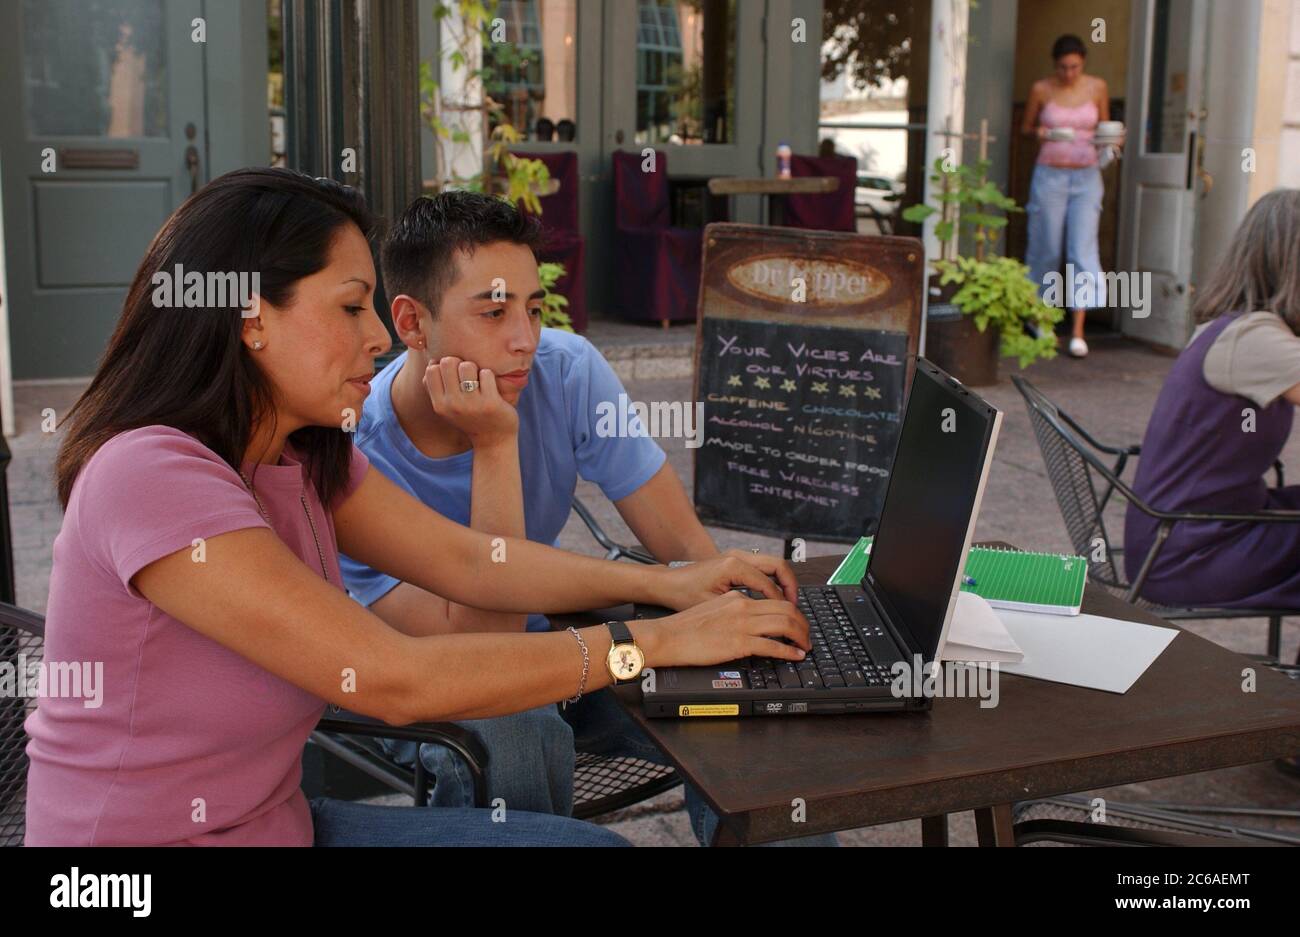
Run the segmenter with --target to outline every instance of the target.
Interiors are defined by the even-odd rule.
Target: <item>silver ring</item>
[[[479,390],[480,382],[477,380],[462,380],[460,384],[461,391],[467,393],[472,393]]]

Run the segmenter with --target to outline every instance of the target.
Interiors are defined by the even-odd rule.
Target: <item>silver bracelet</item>
[[[570,626],[566,629],[574,635],[580,646],[583,657],[583,667],[581,679],[577,694],[573,697],[563,701],[562,707],[566,709],[568,704],[578,702],[584,693],[589,673],[589,653],[585,641],[575,627]]]
[[[688,560],[676,560],[669,562],[668,567],[671,569],[679,568],[690,565],[695,561]]]

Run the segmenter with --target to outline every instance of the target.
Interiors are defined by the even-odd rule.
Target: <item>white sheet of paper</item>
[[[996,613],[1025,654],[1020,662],[1000,665],[1000,671],[1117,693],[1126,693],[1177,635],[1178,630],[1092,615],[1064,616],[1000,609]]]
[[[959,592],[947,638],[939,654],[940,661],[991,662],[1009,663],[1023,660],[1023,652],[987,601],[973,592]]]

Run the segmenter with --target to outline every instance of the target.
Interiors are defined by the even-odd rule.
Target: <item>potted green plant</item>
[[[989,160],[981,160],[973,166],[949,166],[946,157],[936,160],[931,180],[935,185],[937,205],[917,204],[903,211],[904,220],[921,223],[938,214],[935,233],[943,246],[940,257],[932,262],[939,303],[951,303],[961,314],[955,317],[934,316],[927,324],[927,356],[965,383],[976,387],[996,383],[999,356],[1015,356],[1022,368],[1038,359],[1055,357],[1056,341],[1053,329],[1063,312],[1042,301],[1022,261],[992,253],[996,240],[1008,221],[999,213],[1024,211],[987,178]],[[954,233],[966,233],[974,245],[973,255],[963,255],[954,249]],[[931,309],[935,309],[935,289],[931,290]]]

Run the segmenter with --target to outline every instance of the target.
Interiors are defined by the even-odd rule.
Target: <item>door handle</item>
[[[189,145],[185,152],[185,160],[190,175],[191,187],[190,195],[198,191],[199,177],[200,158],[197,149],[194,145]]]
[[[1205,139],[1204,135],[1200,135],[1197,145],[1196,158],[1197,174],[1203,185],[1203,190],[1200,197],[1203,199],[1209,194],[1212,189],[1214,182],[1213,176],[1204,167],[1204,159]]]

